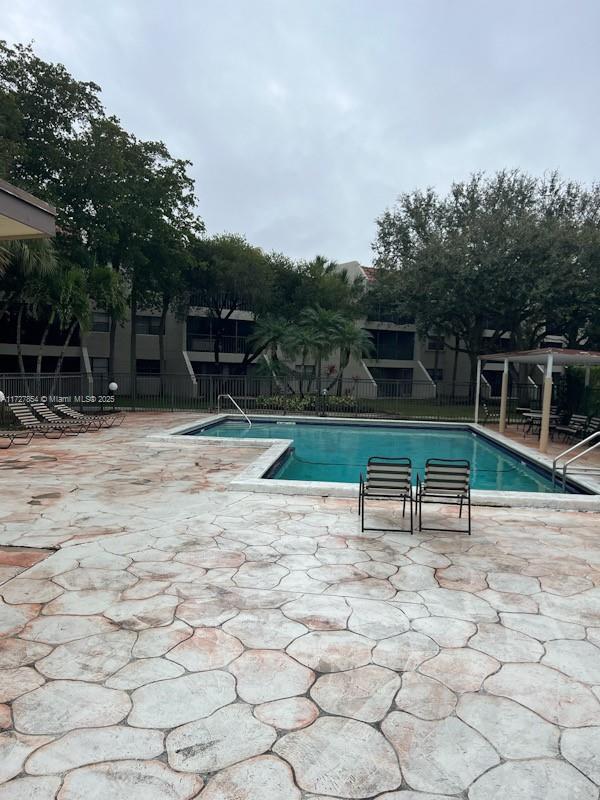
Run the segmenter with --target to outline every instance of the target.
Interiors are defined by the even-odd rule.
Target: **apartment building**
[[[370,332],[373,342],[373,351],[367,358],[351,360],[345,372],[345,381],[355,381],[357,386],[377,386],[380,393],[390,392],[416,397],[428,397],[450,385],[454,372],[455,352],[443,338],[438,336],[418,337],[414,320],[397,319],[388,308],[382,307],[357,323]],[[196,376],[239,374],[246,350],[247,340],[255,328],[252,311],[242,307],[231,313],[228,319],[220,321],[220,352],[217,364],[214,352],[214,324],[202,296],[192,297],[186,320],[182,320],[171,314],[166,318],[165,353],[168,374],[195,382]],[[96,310],[93,314],[90,331],[74,335],[69,348],[63,349],[64,333],[55,326],[48,332],[44,346],[39,348],[44,324],[28,319],[23,328],[21,350],[27,373],[35,371],[38,357],[42,356],[42,372],[52,372],[62,352],[64,358],[62,371],[110,377],[126,376],[130,369],[130,321],[116,329],[114,376],[108,376],[110,339],[110,319],[104,311]],[[159,376],[159,315],[152,311],[139,311],[135,321],[137,356],[137,374]],[[0,373],[18,373],[17,346],[5,320],[0,320]],[[375,279],[375,270],[353,261],[338,265],[352,278],[361,277],[368,281]],[[502,364],[489,364],[482,373],[492,395],[499,393]],[[456,384],[468,391],[469,363],[465,354],[459,354],[456,364]],[[334,376],[338,363],[338,354],[333,353],[322,368]],[[560,344],[560,336],[547,337],[552,347]],[[249,366],[250,374],[257,367]],[[530,381],[537,383],[535,374]],[[300,369],[300,364],[289,364]]]

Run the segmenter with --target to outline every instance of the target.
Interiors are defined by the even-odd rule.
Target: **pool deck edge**
[[[303,481],[268,479],[264,477],[293,443],[293,439],[234,439],[206,436],[201,437],[183,436],[191,431],[231,420],[239,421],[239,417],[228,412],[201,418],[194,424],[181,425],[158,434],[151,434],[148,438],[162,443],[201,447],[206,445],[256,447],[264,450],[255,460],[230,481],[230,488],[237,491],[291,495],[351,498],[359,496],[357,484],[313,481]],[[600,482],[578,477],[576,483],[595,494],[586,495],[536,492],[511,492],[480,490],[472,490],[472,504],[485,506],[543,508],[551,510],[600,512]],[[529,460],[548,470],[552,470],[552,459],[481,425],[470,422],[434,422],[409,420],[361,419],[360,424],[366,426],[386,425],[392,427],[435,427],[467,429],[487,438],[506,449]],[[316,418],[299,416],[261,415],[260,419],[293,422],[356,424],[354,418],[338,417]]]

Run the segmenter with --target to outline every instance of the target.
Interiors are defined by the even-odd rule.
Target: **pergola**
[[[509,363],[517,363],[543,366],[545,370],[540,431],[539,450],[543,453],[547,452],[550,426],[550,417],[553,381],[553,368],[559,366],[583,366],[588,368],[592,366],[600,366],[600,352],[555,348],[543,348],[534,350],[496,353],[482,356],[478,359],[477,370],[477,380],[475,410],[475,422],[478,422],[479,414],[480,388],[482,363],[488,362],[503,363],[499,426],[500,433],[505,433],[506,426],[509,367]],[[586,376],[586,383],[589,379],[589,370]]]
[[[7,240],[50,237],[55,235],[56,208],[30,194],[0,179],[0,241]]]

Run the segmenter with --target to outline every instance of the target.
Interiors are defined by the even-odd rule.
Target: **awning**
[[[548,356],[552,356],[554,366],[587,366],[600,365],[600,352],[583,350],[555,348],[541,348],[536,350],[504,352],[480,356],[480,362],[501,362],[508,361],[512,363],[539,364],[546,364]]]
[[[55,235],[55,229],[56,209],[52,206],[24,191],[0,179],[0,241],[5,240],[50,237]]]

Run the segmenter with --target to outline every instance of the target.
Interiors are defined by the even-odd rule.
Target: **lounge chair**
[[[47,438],[61,438],[64,432],[64,428],[51,425],[46,422],[42,422],[25,403],[9,403],[8,406],[16,419],[25,430],[44,435]]]
[[[8,449],[12,444],[21,445],[28,445],[32,439],[34,434],[33,431],[25,430],[6,430],[4,431],[0,431],[0,449]]]
[[[90,429],[91,423],[89,422],[86,423],[62,418],[54,412],[44,403],[35,402],[30,404],[34,413],[41,417],[43,421],[51,425],[62,428],[64,432],[72,435],[76,435],[80,433],[86,432]]]
[[[585,431],[588,426],[588,417],[583,414],[572,414],[567,424],[563,425],[556,425],[555,430],[558,434],[562,434],[565,441],[569,438],[574,438]]]
[[[410,516],[410,532],[413,533],[412,465],[409,458],[392,458],[375,456],[368,459],[366,479],[360,473],[359,489],[358,512],[361,516],[361,531],[378,530],[400,532],[402,528],[374,528],[364,527],[365,499],[390,500],[402,500],[403,504],[402,514],[404,518],[406,510],[406,501],[409,500]]]
[[[53,408],[65,417],[75,420],[90,421],[98,426],[98,428],[103,427],[109,428],[116,424],[121,425],[125,415],[121,412],[110,412],[106,414],[102,414],[86,415],[72,408],[65,404],[55,404]]]
[[[434,531],[451,530],[444,528],[423,528],[422,523],[422,504],[427,503],[433,503],[445,505],[459,505],[459,518],[462,518],[463,506],[467,504],[468,514],[468,523],[467,532],[471,536],[471,503],[470,480],[470,461],[462,459],[445,459],[431,458],[426,461],[423,482],[417,475],[417,499],[419,530]]]

